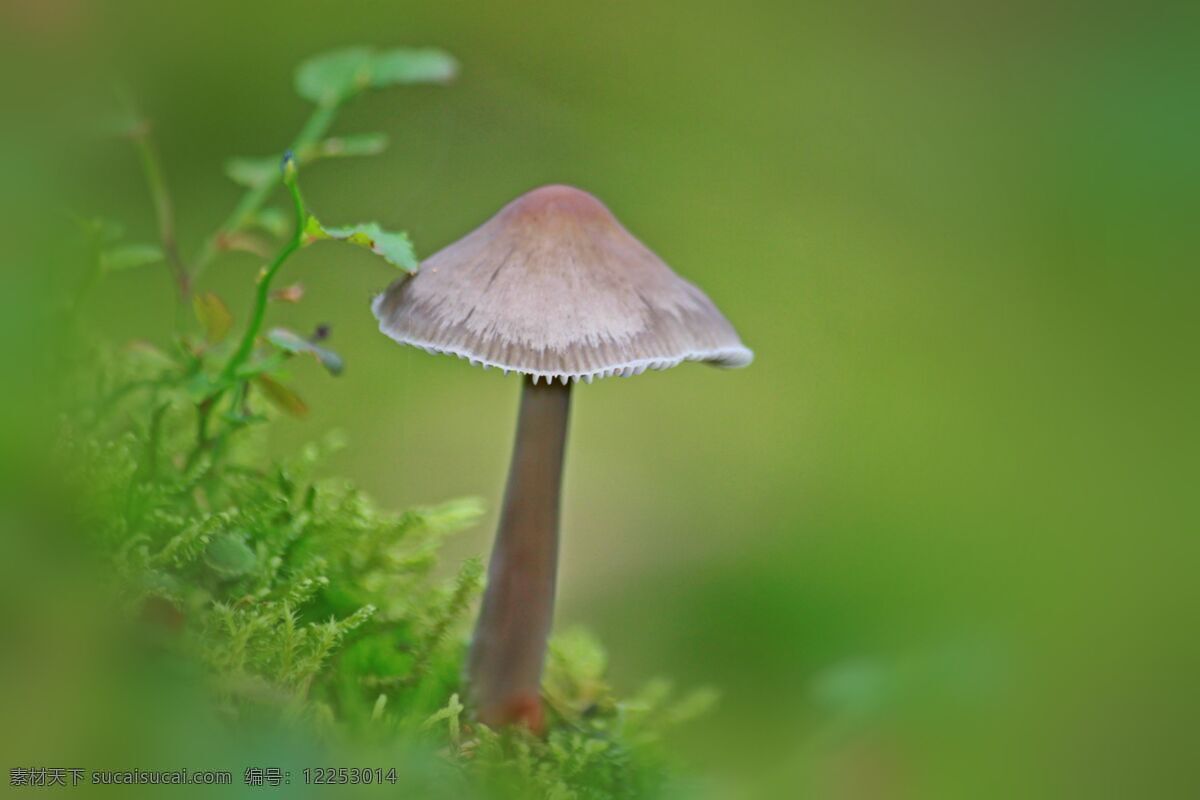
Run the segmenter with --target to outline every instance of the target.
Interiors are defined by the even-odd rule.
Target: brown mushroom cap
[[[514,200],[479,228],[425,260],[417,274],[400,280],[375,299],[373,309],[383,332],[397,341],[437,353],[453,354],[476,364],[563,382],[642,373],[647,369],[664,369],[688,360],[729,367],[746,366],[753,358],[731,325],[701,290],[676,275],[666,264],[627,231],[601,202],[586,192],[567,186],[553,185],[535,189]]]

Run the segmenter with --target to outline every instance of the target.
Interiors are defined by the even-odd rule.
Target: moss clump
[[[81,502],[81,525],[93,551],[104,560],[111,587],[127,617],[154,646],[147,652],[189,663],[226,730],[285,730],[328,753],[370,754],[376,763],[408,765],[396,772],[397,783],[425,796],[597,798],[656,797],[673,790],[657,742],[663,730],[701,711],[712,698],[703,693],[674,701],[664,685],[654,683],[633,699],[618,699],[605,681],[606,654],[584,631],[568,631],[553,640],[543,689],[551,728],[542,740],[520,731],[495,732],[472,722],[460,678],[469,612],[482,584],[482,566],[474,559],[462,563],[451,577],[438,577],[438,550],[447,536],[478,520],[481,505],[470,498],[397,513],[382,510],[346,480],[318,476],[318,466],[341,442],[332,436],[285,461],[263,462],[259,432],[270,421],[265,399],[247,398],[244,410],[260,424],[229,439],[219,451],[196,447],[195,408],[183,382],[142,346],[109,363],[120,366],[99,383],[120,400],[78,415],[57,456]]]

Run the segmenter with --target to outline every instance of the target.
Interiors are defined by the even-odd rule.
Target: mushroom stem
[[[570,396],[570,383],[536,382],[525,376],[515,442],[502,511],[489,566],[486,589],[468,660],[468,679],[480,722],[493,727],[519,723],[541,733],[543,721],[539,690],[549,631],[552,623],[557,567],[559,500]]]

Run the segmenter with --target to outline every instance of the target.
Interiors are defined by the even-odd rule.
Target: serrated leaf
[[[299,418],[306,416],[308,412],[308,406],[293,390],[265,375],[259,375],[254,378],[256,384],[271,403],[284,412]]]
[[[380,154],[386,149],[388,142],[387,135],[380,133],[368,133],[366,134],[355,134],[328,138],[321,142],[316,151],[318,157],[324,158],[370,156]]]
[[[369,87],[380,88],[402,84],[449,81],[457,73],[457,64],[451,56],[437,49],[411,49],[401,48],[384,51],[358,46],[325,53],[303,62],[297,70],[295,77],[295,89],[300,96],[320,105],[337,105]]]
[[[411,242],[405,232],[386,232],[376,223],[364,223],[350,226],[334,227],[323,226],[315,217],[309,216],[305,229],[306,242],[330,239],[348,242],[370,250],[383,258],[389,263],[408,272],[415,272],[419,265]]]
[[[308,354],[314,356],[332,375],[338,375],[344,370],[344,363],[340,356],[332,351],[319,346],[284,328],[274,328],[268,333],[267,338],[269,342],[284,351],[293,354]]]
[[[161,247],[151,244],[129,244],[111,248],[103,252],[101,259],[101,268],[107,272],[115,272],[161,262],[164,257]]]
[[[267,157],[238,157],[230,159],[225,163],[224,168],[226,175],[236,183],[248,188],[257,188],[267,185],[277,178],[279,174],[279,156],[269,156]]]
[[[233,317],[225,303],[215,294],[211,292],[204,292],[193,295],[193,306],[196,317],[201,323],[205,330],[205,337],[208,342],[215,344],[224,340],[233,326]]]
[[[205,563],[224,578],[235,578],[251,572],[257,565],[257,556],[239,535],[225,534],[214,539],[205,550]]]

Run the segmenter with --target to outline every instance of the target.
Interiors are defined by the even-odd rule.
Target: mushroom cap
[[[400,343],[467,359],[473,364],[565,382],[669,368],[685,361],[699,361],[727,367],[746,366],[754,358],[728,321],[701,290],[679,276],[619,223],[609,210],[591,194],[568,186],[552,185],[535,189],[513,200],[479,228],[425,260],[417,273],[395,282],[372,303],[381,331]]]

